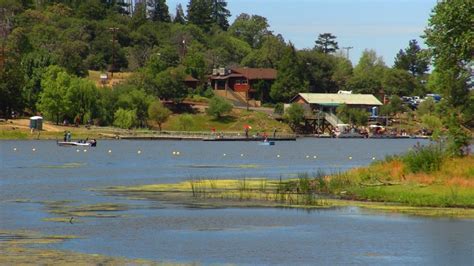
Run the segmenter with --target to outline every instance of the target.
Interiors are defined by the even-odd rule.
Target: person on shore
[[[67,141],[66,139],[67,142],[71,142],[71,138],[72,136],[70,131],[67,131],[66,137]]]
[[[65,143],[67,140],[67,131],[64,131],[64,135],[63,140]]]

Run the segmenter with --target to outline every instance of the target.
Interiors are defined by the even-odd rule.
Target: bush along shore
[[[309,208],[326,208],[346,206],[356,206],[375,210],[427,216],[445,216],[474,218],[474,156],[455,158],[448,157],[437,145],[424,147],[416,146],[405,155],[390,157],[366,167],[350,170],[346,172],[328,175],[322,171],[312,174],[298,174],[298,178],[286,179],[246,178],[231,180],[209,179],[193,179],[175,184],[158,184],[133,187],[113,187],[105,189],[107,193],[151,200],[166,200],[204,207],[286,207]]]

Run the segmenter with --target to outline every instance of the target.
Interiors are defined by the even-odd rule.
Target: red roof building
[[[265,68],[238,68],[226,69],[222,68],[214,70],[212,75],[210,77],[210,81],[211,85],[214,90],[231,90],[235,92],[247,94],[247,97],[253,99],[256,91],[254,87],[256,83],[263,80],[271,83],[275,80],[277,76],[277,72],[275,69]]]

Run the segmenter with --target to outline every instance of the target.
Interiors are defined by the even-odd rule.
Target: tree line
[[[190,0],[185,9],[179,4],[172,15],[165,0],[153,0],[141,1],[132,8],[117,0],[1,0],[0,5],[0,60],[0,111],[3,116],[9,116],[11,111],[33,113],[42,112],[54,120],[81,118],[82,122],[95,118],[102,124],[113,124],[115,112],[120,108],[130,111],[135,110],[138,124],[147,116],[142,99],[160,99],[179,103],[190,93],[206,94],[207,76],[213,68],[239,66],[273,68],[279,70],[275,83],[257,85],[259,100],[271,103],[286,102],[299,92],[336,92],[340,90],[377,94],[382,91],[388,95],[423,95],[428,92],[442,93],[454,107],[466,106],[472,99],[466,87],[466,65],[472,61],[472,44],[472,37],[461,34],[469,29],[447,32],[443,25],[450,23],[454,12],[468,13],[472,8],[468,1],[458,0],[448,3],[440,2],[434,10],[426,34],[426,40],[431,49],[421,49],[416,40],[410,40],[406,48],[399,50],[393,67],[387,67],[382,58],[372,50],[365,50],[354,67],[339,48],[337,37],[330,33],[322,33],[316,38],[314,47],[298,50],[282,36],[271,31],[267,18],[253,14],[239,14],[232,23],[228,20],[231,15],[225,0]],[[106,71],[129,71],[134,73],[126,83],[118,85],[111,91],[94,88],[95,85],[85,80],[89,70]],[[198,90],[190,92],[183,83],[188,74],[198,80]],[[58,111],[47,102],[54,101],[59,94],[65,107]],[[429,75],[429,67],[433,57],[435,68]],[[85,99],[89,92],[94,103]],[[448,55],[455,54],[462,49],[460,57]],[[462,28],[467,22],[452,27]],[[455,38],[454,33],[464,38]]]

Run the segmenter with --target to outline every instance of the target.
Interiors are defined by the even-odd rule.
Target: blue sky
[[[392,66],[395,56],[399,50],[407,47],[409,40],[416,39],[424,47],[423,41],[420,36],[426,26],[432,9],[436,4],[436,0],[228,0],[228,8],[232,14],[231,23],[239,13],[257,14],[267,18],[273,32],[282,34],[286,41],[292,41],[298,49],[312,48],[319,33],[329,32],[337,36],[339,47],[354,46],[350,51],[350,60],[356,65],[364,49],[374,49],[384,60],[388,66]],[[174,13],[177,3],[182,3],[185,12],[188,0],[167,0],[171,13]]]

